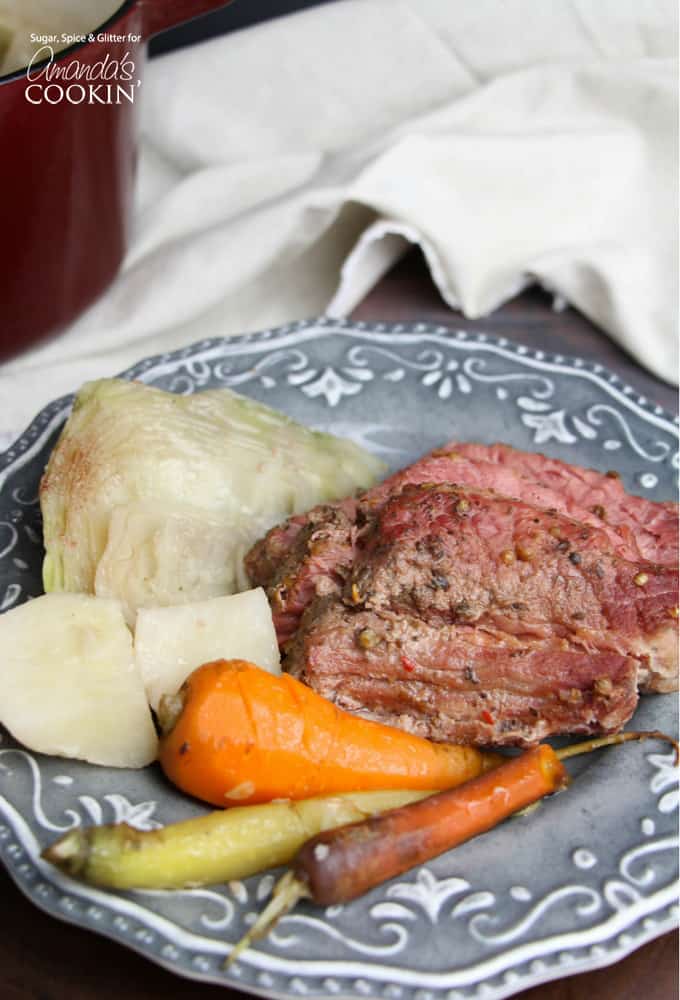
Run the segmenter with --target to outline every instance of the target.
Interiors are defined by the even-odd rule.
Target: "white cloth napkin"
[[[676,5],[670,0],[474,0],[342,0],[153,60],[144,78],[140,174],[133,240],[121,274],[103,298],[64,335],[0,367],[0,428],[20,430],[38,406],[92,378],[113,374],[144,356],[207,337],[242,332],[328,311],[335,315],[347,313],[409,243],[420,243],[445,301],[471,318],[485,315],[535,280],[586,313],[653,373],[670,382],[677,379],[677,178]]]

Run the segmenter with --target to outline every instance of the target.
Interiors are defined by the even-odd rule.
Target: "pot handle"
[[[230,0],[141,0],[143,19],[143,37],[148,38],[158,33],[227,5]]]

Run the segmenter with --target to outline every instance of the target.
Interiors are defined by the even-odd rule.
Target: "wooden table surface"
[[[3,869],[0,875],[0,890],[3,899],[0,941],[0,1000],[119,1000],[123,997],[161,1000],[247,1000],[245,995],[235,990],[180,979],[132,952],[104,938],[56,920],[39,911],[22,896]],[[677,391],[644,372],[595,327],[572,309],[554,313],[549,297],[535,289],[525,293],[483,321],[470,322],[448,308],[440,298],[418,253],[411,253],[383,280],[354,313],[356,319],[400,322],[411,321],[434,322],[467,329],[482,329],[547,351],[574,355],[603,363],[646,396],[671,411],[677,412]],[[678,997],[678,934],[671,932],[645,945],[614,966],[538,986],[518,994],[523,1000],[673,1000]]]

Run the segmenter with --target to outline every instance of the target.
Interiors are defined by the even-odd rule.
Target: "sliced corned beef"
[[[456,624],[431,624],[409,615],[349,608],[338,597],[317,598],[307,611],[286,660],[291,672],[342,708],[431,739],[477,745],[526,746],[554,734],[616,731],[631,717],[637,702],[637,664],[634,659],[609,651],[590,652],[553,637],[538,639]]]

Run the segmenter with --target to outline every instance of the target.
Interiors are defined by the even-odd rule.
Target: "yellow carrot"
[[[393,790],[348,794],[293,802],[289,801],[223,809],[156,829],[140,831],[125,823],[77,828],[68,831],[42,852],[42,857],[66,873],[90,884],[117,889],[145,888],[162,889],[193,887],[244,878],[290,861],[305,841],[322,831],[370,817],[376,813],[421,799],[427,792]]]

